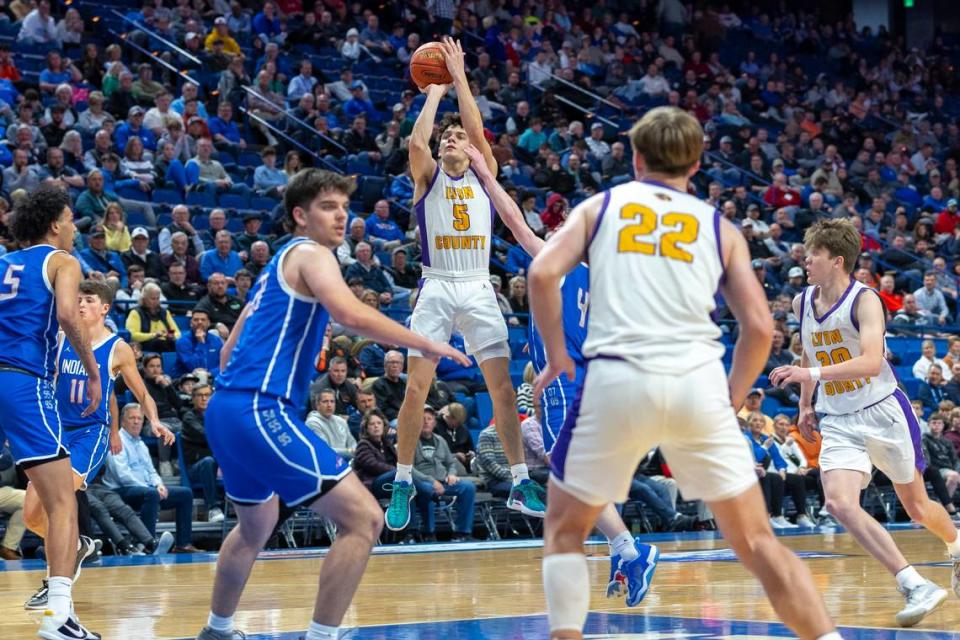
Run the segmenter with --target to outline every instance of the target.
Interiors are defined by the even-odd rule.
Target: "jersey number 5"
[[[659,241],[659,254],[663,257],[689,263],[693,262],[693,255],[679,246],[681,244],[690,244],[697,240],[699,229],[699,220],[693,215],[673,212],[667,213],[659,218],[655,212],[647,206],[633,203],[622,206],[619,219],[637,221],[622,228],[619,235],[618,253],[638,253],[646,255],[658,255],[658,245],[653,242],[641,240],[641,236],[647,236],[653,233],[659,225],[674,228],[661,235]]]
[[[469,229],[470,225],[470,218],[468,213],[466,204],[453,204],[453,218],[454,216],[453,228],[457,231],[464,231]]]
[[[25,265],[19,265],[13,264],[8,267],[2,282],[3,285],[9,286],[9,291],[0,293],[0,301],[2,301],[14,298],[18,293],[20,282],[20,277],[17,275],[23,270]]]

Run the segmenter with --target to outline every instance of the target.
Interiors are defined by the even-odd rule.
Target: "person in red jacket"
[[[545,211],[541,215],[541,219],[549,231],[553,231],[561,225],[567,217],[568,211],[568,205],[566,200],[562,195],[554,193],[548,199]]]
[[[939,213],[934,225],[934,232],[938,234],[953,234],[958,223],[960,223],[960,213],[958,213],[958,200],[952,197],[947,203],[947,208]]]
[[[786,176],[782,173],[778,173],[773,178],[773,184],[763,193],[763,199],[767,206],[773,209],[777,209],[785,207],[795,207],[801,205],[801,198],[799,192],[789,188]]]

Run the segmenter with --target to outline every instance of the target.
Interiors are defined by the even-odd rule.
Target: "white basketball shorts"
[[[752,453],[740,429],[730,401],[727,380],[722,363],[718,360],[682,375],[666,375],[646,371],[625,360],[600,357],[589,362],[582,387],[571,412],[551,455],[552,481],[582,501],[597,506],[612,502],[622,502],[627,498],[632,478],[639,462],[650,449],[659,446],[684,498],[718,501],[737,497],[757,483]]]
[[[500,356],[509,358],[508,333],[505,321],[498,304],[492,285],[488,280],[450,281],[429,278],[424,280],[410,322],[410,328],[414,333],[440,343],[448,343],[455,328],[464,336],[467,353],[477,357],[478,363],[487,358]],[[418,350],[411,349],[407,352],[411,356],[423,356]],[[488,349],[501,343],[504,349]]]

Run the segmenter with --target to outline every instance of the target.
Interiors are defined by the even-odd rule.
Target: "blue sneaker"
[[[395,531],[400,531],[406,528],[409,524],[411,515],[410,504],[413,500],[417,492],[413,484],[409,482],[394,482],[392,485],[392,492],[390,504],[385,513],[385,523],[388,529]]]
[[[626,590],[627,579],[620,571],[620,565],[621,559],[620,555],[611,555],[611,563],[609,580],[606,591],[606,597],[611,598],[621,596]]]
[[[645,545],[637,542],[636,547],[640,555],[633,560],[625,563],[620,567],[620,572],[626,577],[627,585],[627,594],[626,603],[628,607],[634,607],[642,601],[650,587],[660,554],[659,549],[653,545]]]
[[[525,515],[540,518],[544,518],[546,508],[544,500],[545,494],[541,486],[529,479],[525,479],[512,487],[506,506],[510,509],[518,511]]]

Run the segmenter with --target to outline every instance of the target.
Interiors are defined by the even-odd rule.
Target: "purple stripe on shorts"
[[[897,389],[893,394],[900,406],[903,412],[909,428],[915,456],[915,464],[918,471],[922,474],[926,467],[926,463],[922,449],[921,442],[921,429],[915,414],[909,400],[901,390]]]

